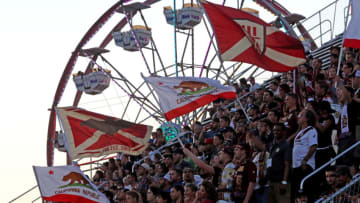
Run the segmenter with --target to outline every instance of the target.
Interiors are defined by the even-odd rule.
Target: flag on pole
[[[344,35],[344,39],[343,46],[346,47],[350,47],[360,49],[360,31],[359,27],[360,17],[360,1],[358,0],[353,0],[352,3],[352,13],[351,20],[346,31]]]
[[[132,123],[127,121],[112,117],[92,112],[77,108],[69,107],[65,108],[57,108],[57,113],[65,133],[66,145],[71,160],[86,157],[96,157],[121,152],[132,155],[139,155],[145,150],[152,131],[152,127],[144,125]]]
[[[154,89],[158,96],[160,104],[160,107],[164,114],[166,119],[170,120],[179,116],[186,114],[219,98],[230,99],[236,99],[236,91],[234,87],[221,85],[219,81],[214,80],[206,78],[184,77],[178,77],[174,78],[166,77],[147,77],[143,79],[150,84]]]
[[[109,201],[104,194],[97,190],[96,186],[92,184],[90,180],[83,174],[79,167],[73,166],[42,167],[33,166],[34,171],[42,198],[47,201],[58,202],[86,203],[109,203]]]
[[[297,66],[306,62],[306,59],[302,43],[297,39],[284,33],[255,16],[237,9],[227,7],[218,5],[205,1],[201,1],[214,30],[221,56],[224,61],[239,61],[256,65],[266,70],[274,72],[286,72],[292,70]]]

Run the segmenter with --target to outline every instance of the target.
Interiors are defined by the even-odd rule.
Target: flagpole
[[[175,71],[176,77],[178,77],[178,73],[177,58],[177,42],[176,25],[177,20],[176,17],[177,19],[176,10],[176,0],[173,0],[173,16],[174,32],[174,45],[175,61]]]
[[[205,56],[205,57],[202,64],[199,76],[199,79],[202,75],[202,74],[205,64],[207,60],[207,56],[208,57],[212,42],[215,35],[214,33],[213,33],[210,40]],[[222,6],[223,5],[224,7],[226,0],[223,0]]]
[[[352,4],[352,0],[349,0],[348,8],[346,16],[345,15],[346,19],[343,33],[343,37],[341,45],[340,53],[338,63],[337,72],[337,76],[338,76],[340,72],[340,68],[343,55],[343,51],[344,37],[347,27],[349,13],[351,4]],[[335,84],[335,87],[337,87],[337,84]]]

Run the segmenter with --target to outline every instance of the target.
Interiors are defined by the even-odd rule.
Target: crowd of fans
[[[179,143],[166,147],[161,151],[157,149],[167,143],[161,129],[157,129],[153,134],[148,147],[140,157],[134,157],[123,154],[117,158],[110,159],[99,168],[92,180],[107,196],[111,202],[121,203],[146,202],[153,203],[172,202],[176,203],[253,202],[266,203],[313,202],[319,198],[329,196],[350,182],[359,171],[360,149],[356,148],[350,151],[305,182],[303,191],[299,192],[301,180],[306,176],[360,140],[360,100],[359,96],[360,78],[360,50],[345,49],[339,76],[336,75],[340,49],[333,46],[330,50],[330,67],[324,70],[322,62],[319,58],[309,59],[307,63],[299,66],[296,75],[291,72],[285,73],[265,86],[258,85],[253,77],[240,79],[239,83],[234,83],[238,97],[236,101],[220,100],[212,102],[212,108],[206,110],[212,120],[207,124],[196,122],[191,126],[184,126],[182,131],[187,132],[181,139],[182,144]],[[360,190],[346,196],[348,202],[358,201]],[[142,158],[143,162],[134,165],[134,162]]]

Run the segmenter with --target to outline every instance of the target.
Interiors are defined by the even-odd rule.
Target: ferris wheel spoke
[[[185,54],[187,47],[190,36],[190,29],[189,32],[185,35],[187,35],[184,48],[182,54],[181,58],[180,65],[183,75],[184,77],[185,75],[183,67],[184,60]]]
[[[238,74],[234,76],[233,77],[234,82],[235,81],[239,79],[251,69],[255,66],[253,65],[251,65]]]
[[[150,36],[150,40],[152,48],[152,52],[154,53],[155,51],[157,58],[158,56],[158,59],[160,63],[162,69],[164,73],[165,77],[167,77],[167,73],[165,69],[165,67],[163,63],[163,61],[160,55],[157,47],[155,41],[154,41],[152,36]],[[141,10],[139,10],[140,15],[142,20],[143,21],[146,28],[149,29],[149,27]],[[153,59],[154,73],[156,69],[156,67],[155,58],[154,54],[152,55]]]
[[[142,92],[138,91],[137,92],[138,88],[137,88],[122,74],[104,57],[101,54],[100,56],[109,66],[113,68],[120,77],[123,80],[119,80],[121,81],[125,84],[127,88],[130,92],[130,95],[136,96],[136,93],[140,94],[140,97],[138,98],[146,98],[146,97]],[[151,104],[153,109],[155,109],[159,110],[155,105],[150,102],[148,103]],[[121,87],[123,87],[119,85],[121,84],[117,84]]]
[[[212,45],[216,53],[216,54],[218,57],[220,64],[220,66],[218,70],[217,77],[216,75],[215,79],[218,79],[221,69],[225,70],[223,63],[223,59],[222,61],[219,51],[216,46],[214,40],[212,36],[213,36],[210,32],[209,26],[207,24],[205,20],[204,19],[204,24],[207,32],[210,38],[210,42]],[[224,72],[227,78],[229,77],[226,72],[226,71]]]

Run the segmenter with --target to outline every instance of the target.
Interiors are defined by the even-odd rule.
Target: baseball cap
[[[149,165],[146,163],[141,163],[143,164],[139,165],[147,170],[150,170],[151,169]]]

